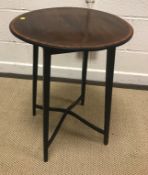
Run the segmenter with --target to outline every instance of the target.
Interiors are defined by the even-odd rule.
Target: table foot
[[[88,60],[89,53],[90,52],[86,51],[83,53],[83,57],[82,70],[82,76],[81,91],[81,100],[80,104],[83,106],[85,102],[86,87],[86,82],[87,74]]]
[[[107,145],[109,141],[109,137],[110,121],[111,108],[112,100],[112,94],[113,80],[114,68],[115,58],[116,48],[112,47],[113,48],[109,48],[107,52],[107,56],[106,69],[106,81],[105,98],[105,108],[104,115],[105,113],[104,119],[105,117],[104,127],[105,131],[104,136],[104,144]]]
[[[37,92],[37,84],[38,70],[38,46],[35,46],[34,44],[33,49],[33,77],[32,92],[32,112],[34,117],[36,114],[36,106]]]

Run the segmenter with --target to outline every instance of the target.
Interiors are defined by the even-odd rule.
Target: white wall
[[[125,1],[117,0],[96,0],[96,2],[92,7],[96,9],[105,11],[116,14],[128,21],[134,27],[135,33],[133,39],[127,44],[117,49],[117,53],[115,69],[115,82],[138,84],[143,84],[148,85],[148,0],[123,0]],[[13,18],[18,15],[25,12],[36,9],[40,8],[60,6],[71,6],[86,7],[85,0],[41,0],[43,1],[32,0],[28,1],[24,0],[0,0],[0,72],[16,73],[23,74],[31,74],[32,70],[32,46],[21,41],[15,38],[9,31],[8,25]],[[53,57],[52,65],[53,63],[52,75],[60,77],[80,78],[81,72],[81,54],[75,53],[70,54],[66,54],[54,56]],[[92,53],[89,62],[88,79],[95,80],[104,80],[105,65],[105,51],[100,51],[102,52]],[[40,48],[40,63],[42,63],[42,51]],[[42,73],[42,66],[40,65],[40,74]]]

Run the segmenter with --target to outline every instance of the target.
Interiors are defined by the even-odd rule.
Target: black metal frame
[[[82,68],[82,76],[81,91],[81,95],[70,105],[66,108],[62,108],[50,107],[50,94],[51,72],[51,55],[55,54],[64,53],[68,53],[65,51],[52,51],[46,47],[42,49],[44,54],[43,63],[43,106],[36,104],[37,90],[38,65],[38,46],[34,45],[33,48],[33,101],[33,108],[32,106],[33,111],[33,115],[36,115],[36,108],[41,109],[43,109],[43,141],[44,157],[44,161],[47,162],[48,160],[48,148],[51,144],[56,136],[59,130],[67,115],[72,116],[80,121],[89,127],[100,133],[104,135],[104,144],[107,145],[109,140],[109,132],[110,120],[111,106],[112,96],[113,76],[114,72],[115,54],[116,49],[117,48],[113,47],[107,49],[107,54],[106,75],[106,80],[105,101],[105,116],[104,129],[99,128],[86,120],[79,115],[72,111],[73,108],[80,103],[83,106],[85,102],[86,84],[87,71],[88,57],[89,51],[84,51],[83,61]],[[59,122],[52,135],[49,140],[49,112],[51,111],[62,112],[63,114]]]

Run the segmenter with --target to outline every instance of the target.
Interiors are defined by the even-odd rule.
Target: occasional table
[[[131,39],[133,33],[133,29],[127,22],[120,18],[114,15],[96,10],[81,8],[65,7],[60,8],[53,8],[43,9],[37,10],[23,14],[17,17],[11,22],[10,27],[11,32],[17,37],[22,40],[33,45],[33,98],[32,102],[33,114],[34,116],[36,113],[36,108],[43,109],[43,141],[44,161],[47,162],[48,160],[48,148],[54,139],[58,132],[64,120],[68,116],[72,116],[79,120],[91,128],[104,135],[104,144],[107,145],[109,140],[109,133],[110,119],[112,95],[113,78],[114,70],[116,47],[122,45]],[[51,73],[51,56],[55,54],[69,53],[71,52],[83,52],[82,70],[81,93],[79,97],[70,105],[66,108],[59,108],[50,106],[50,95]],[[99,128],[95,125],[87,121],[85,118],[74,112],[72,110],[75,106],[79,104],[84,105],[85,101],[85,97],[86,83],[88,59],[89,51],[95,51],[104,50],[105,48],[107,51],[106,75],[105,96],[104,128]],[[43,47],[43,106],[36,104],[37,90],[38,64],[38,48]],[[49,111],[61,112],[62,116],[50,139],[48,134],[49,128]]]

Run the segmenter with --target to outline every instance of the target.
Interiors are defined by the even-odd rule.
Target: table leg
[[[109,141],[109,135],[110,119],[111,110],[112,96],[112,90],[113,82],[114,68],[115,58],[116,48],[109,48],[107,52],[107,56],[106,73],[106,82],[105,99],[105,114],[104,131],[104,144],[107,145]]]
[[[32,101],[32,108],[33,116],[37,115],[36,114],[36,104],[37,90],[37,83],[38,69],[38,46],[34,45],[33,48],[33,78],[32,93],[33,94]]]
[[[43,141],[44,157],[44,161],[47,162],[48,160],[48,148],[49,126],[49,113],[50,97],[50,84],[51,68],[51,56],[48,49],[46,48],[44,48],[44,52],[43,65]]]
[[[85,101],[85,96],[86,88],[86,84],[87,72],[88,60],[88,56],[89,52],[87,51],[85,51],[83,57],[82,73],[82,77],[81,92],[81,105],[84,105]]]

